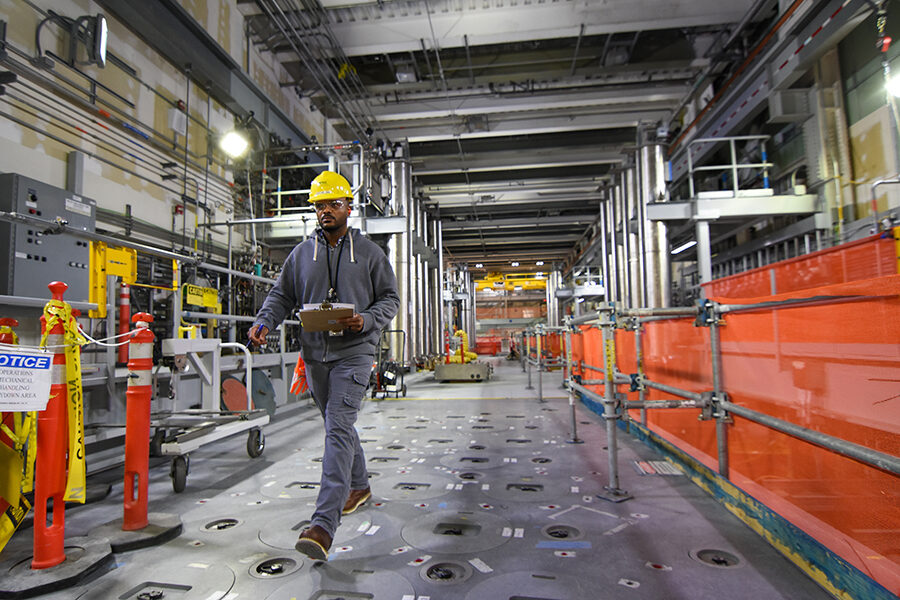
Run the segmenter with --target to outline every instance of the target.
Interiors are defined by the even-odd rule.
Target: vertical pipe
[[[615,422],[617,418],[615,410],[615,396],[614,375],[616,364],[614,333],[614,322],[611,318],[611,313],[606,312],[601,323],[605,370],[604,375],[604,398],[603,402],[604,412],[603,416],[606,421],[607,442],[608,450],[609,484],[607,488],[608,493],[616,493],[619,489],[619,485],[617,465],[617,434]]]
[[[526,389],[530,390],[534,389],[532,384],[531,371],[531,365],[532,367],[530,351],[531,353],[531,337],[527,329],[523,334],[523,338],[525,342],[525,365],[527,368],[528,379]]]
[[[570,385],[570,381],[566,380],[565,383],[568,390],[568,399],[570,410],[572,436],[568,443],[584,443],[578,438],[577,431],[577,421],[576,416],[574,388]],[[573,377],[572,353],[571,350],[572,331],[571,327],[566,327],[565,336],[566,352],[565,354],[566,368],[569,378]]]
[[[600,240],[601,268],[602,272],[604,291],[604,296],[609,300],[610,292],[610,276],[608,249],[607,246],[609,232],[607,218],[608,220],[609,203],[608,199],[600,202],[599,208],[600,214],[600,227],[601,225]],[[605,188],[605,195],[609,195],[609,188]]]
[[[654,202],[664,201],[666,188],[665,183],[665,166],[662,146],[658,143],[643,145],[640,152],[644,187],[643,192],[644,196],[640,203],[641,225],[644,231],[644,245],[645,277],[644,281],[645,297],[645,305],[649,307],[665,307],[671,304],[671,289],[667,226],[662,222],[649,220],[646,216],[646,204]]]
[[[642,343],[643,345],[643,325],[635,318],[635,340],[636,362],[637,373],[642,378],[644,374],[644,357]],[[641,423],[645,428],[647,425],[647,408],[641,407],[640,412]],[[639,392],[639,401],[643,403],[646,399],[646,389],[642,386]]]
[[[607,228],[609,245],[608,246],[608,268],[609,280],[607,290],[607,299],[611,302],[616,302],[619,298],[617,293],[618,287],[618,266],[616,246],[616,225],[617,221],[616,196],[618,193],[618,187],[612,187],[610,190],[610,197],[607,204]]]
[[[538,399],[539,403],[544,403],[543,395],[542,376],[544,363],[542,354],[543,328],[539,325],[536,331],[536,348],[537,360],[538,382]]]
[[[717,315],[713,312],[710,327],[710,343],[712,367],[712,374],[713,392],[717,397],[721,397],[722,388],[721,377],[722,368],[719,324]],[[728,448],[728,416],[724,410],[718,409],[716,416],[716,433],[719,474],[728,479],[730,470]]]
[[[392,322],[391,329],[406,331],[405,345],[402,334],[393,334],[390,343],[391,352],[395,360],[404,364],[412,358],[412,335],[410,318],[411,306],[410,284],[411,278],[410,244],[411,226],[411,184],[408,161],[403,160],[391,160],[386,162],[391,183],[391,204],[396,212],[404,218],[405,222],[404,232],[393,236],[389,242],[389,253],[396,276],[400,301],[400,309]]]

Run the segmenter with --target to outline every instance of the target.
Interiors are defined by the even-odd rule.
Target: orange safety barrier
[[[37,447],[35,473],[34,531],[33,558],[31,565],[33,569],[44,569],[60,564],[65,560],[64,543],[65,519],[66,461],[68,441],[68,418],[67,413],[68,391],[66,380],[66,355],[62,347],[65,342],[65,324],[59,321],[50,329],[46,344],[55,348],[52,362],[50,396],[46,409],[38,413],[37,426]],[[68,286],[61,282],[52,282],[49,286],[53,299],[61,301]],[[42,334],[47,332],[46,318],[41,316]],[[52,500],[52,509],[48,509],[48,504]],[[48,510],[51,517],[48,521]]]
[[[480,355],[498,355],[501,351],[501,337],[493,336],[485,337],[484,336],[476,338],[475,352]]]
[[[151,372],[153,367],[153,345],[155,337],[148,325],[153,321],[153,316],[139,311],[131,318],[136,327],[128,345],[128,380],[127,389],[125,457],[124,476],[124,509],[122,530],[127,531],[141,530],[148,525],[148,472],[149,464],[148,441],[150,437],[150,418],[152,394]]]
[[[119,321],[118,334],[126,334],[129,330],[129,324],[131,320],[130,291],[130,287],[126,282],[121,282],[119,294]],[[118,352],[117,359],[119,363],[126,363],[129,358],[129,351],[130,345],[123,345],[118,347]]]
[[[900,277],[897,266],[896,239],[880,235],[706,284],[710,298],[723,304],[745,304],[796,298],[818,298],[820,302],[726,313],[721,328],[722,388],[732,403],[887,454],[900,455],[900,304]],[[890,591],[900,593],[900,555],[897,551],[896,532],[900,522],[898,482],[894,475],[734,415],[728,430],[728,454],[731,481]],[[709,331],[686,318],[645,323],[641,340],[647,379],[699,393],[713,389]],[[714,421],[698,421],[697,411],[682,409],[647,410],[648,428],[717,471],[717,446]],[[592,365],[603,366],[599,330],[582,327],[584,334],[573,337],[573,355]],[[617,330],[617,364],[624,373],[636,373],[634,332]],[[671,398],[661,391],[647,390],[647,400]],[[587,371],[583,377],[594,380],[600,375]],[[638,392],[628,392],[628,400],[637,400]],[[772,280],[780,294],[770,295]],[[632,409],[631,417],[638,420],[640,412]]]

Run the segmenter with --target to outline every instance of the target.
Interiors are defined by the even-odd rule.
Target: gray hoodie
[[[306,360],[325,362],[356,355],[374,355],[380,333],[398,311],[400,303],[395,276],[388,260],[382,249],[355,229],[349,229],[343,241],[333,248],[328,246],[321,231],[296,246],[286,260],[277,282],[270,291],[253,324],[254,331],[259,325],[265,325],[272,332],[293,310],[305,304],[320,303],[326,299],[329,287],[328,259],[330,263],[339,303],[353,303],[364,320],[363,330],[357,334],[345,329],[342,336],[329,336],[327,332],[301,332],[302,357]]]

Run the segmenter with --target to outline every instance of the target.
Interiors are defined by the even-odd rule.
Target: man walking
[[[310,526],[301,532],[295,549],[313,559],[325,561],[342,514],[352,513],[371,497],[364,454],[354,425],[368,383],[381,330],[396,314],[400,305],[395,276],[383,251],[357,230],[347,228],[352,192],[346,179],[337,173],[324,171],[312,182],[309,200],[314,204],[319,225],[316,234],[295,247],[285,262],[278,281],[270,291],[250,331],[250,342],[262,345],[268,332],[278,326],[295,306],[323,302],[352,304],[355,308],[352,316],[337,321],[344,329],[336,332],[301,331],[301,355],[306,364],[306,376],[313,398],[325,420],[325,444],[320,488]]]

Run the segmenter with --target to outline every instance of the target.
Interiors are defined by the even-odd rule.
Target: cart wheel
[[[247,444],[247,449],[248,455],[252,458],[259,457],[263,453],[265,446],[265,438],[263,432],[258,428],[253,428],[249,430]]]
[[[162,449],[161,447],[165,439],[166,433],[164,429],[157,428],[154,433],[150,441],[150,457],[157,457],[162,455]]]
[[[405,384],[406,383],[404,383],[401,388],[401,392],[403,397],[406,397],[407,392],[407,388]]]
[[[189,465],[188,457],[185,455],[178,455],[173,458],[170,472],[173,482],[173,488],[176,493],[181,493],[185,488]]]

